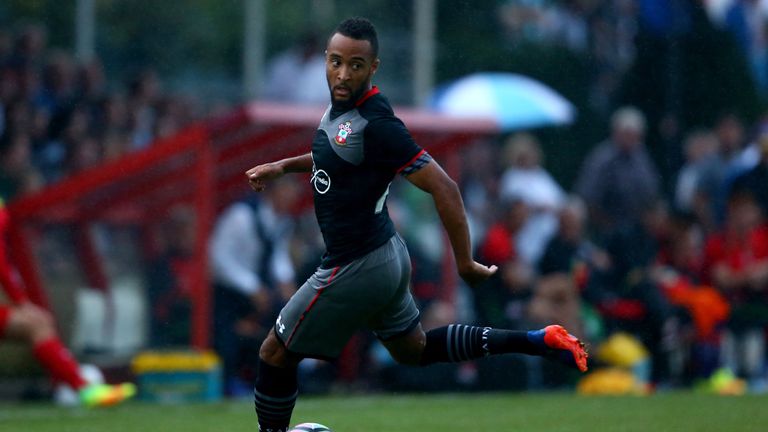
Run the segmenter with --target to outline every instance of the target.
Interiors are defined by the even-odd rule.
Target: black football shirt
[[[428,163],[430,159],[429,155],[415,143],[402,121],[396,117],[389,103],[375,86],[361,97],[354,108],[343,112],[335,110],[330,106],[323,115],[312,143],[313,173],[310,181],[313,186],[315,213],[327,247],[320,266],[327,268],[347,264],[384,244],[396,232],[387,210],[386,200],[390,184],[398,173],[406,175],[416,171]]]

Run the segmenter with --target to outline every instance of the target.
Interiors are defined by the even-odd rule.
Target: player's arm
[[[285,159],[256,166],[245,172],[250,185],[255,191],[260,192],[264,190],[266,181],[272,180],[280,177],[287,173],[294,173],[311,172],[313,164],[311,152],[303,155]]]
[[[453,249],[458,271],[462,278],[471,285],[481,282],[496,272],[497,266],[488,267],[475,261],[472,255],[469,230],[462,199],[458,186],[444,171],[435,160],[430,160],[427,164],[417,171],[407,175],[406,178],[414,185],[432,195],[438,213],[442,223],[446,230]]]

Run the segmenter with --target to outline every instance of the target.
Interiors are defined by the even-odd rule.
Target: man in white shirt
[[[259,345],[275,318],[279,306],[295,292],[294,267],[289,252],[289,244],[293,226],[293,218],[290,213],[296,199],[296,188],[292,181],[286,181],[259,199],[252,196],[232,204],[223,211],[216,223],[210,243],[210,260],[214,285],[214,347],[223,360],[225,391],[228,395],[237,396],[244,392],[251,394],[253,384],[239,369],[248,367],[243,363],[244,349]]]

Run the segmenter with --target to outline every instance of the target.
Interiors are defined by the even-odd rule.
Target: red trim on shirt
[[[332,272],[326,284],[317,290],[316,294],[309,304],[304,312],[300,317],[298,322],[292,331],[289,337],[285,343],[286,348],[288,347],[291,341],[302,322],[307,314],[311,309],[317,301],[320,295],[326,287],[330,285],[334,277],[340,268],[341,267],[335,267]]]
[[[396,173],[399,173],[415,162],[416,160],[426,153],[426,150],[422,149],[418,154],[414,156],[411,160],[397,170]]]
[[[362,105],[367,99],[379,93],[381,93],[380,92],[377,86],[373,86],[370,90],[363,95],[355,104],[356,108]]]

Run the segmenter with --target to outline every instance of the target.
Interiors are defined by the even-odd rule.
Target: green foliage
[[[216,71],[234,75],[238,73],[242,34],[242,2],[235,0],[220,1],[200,0],[166,0],[159,2],[148,0],[135,0],[131,1],[111,0],[98,3],[98,26],[97,35],[98,53],[110,67],[111,74],[131,74],[137,70],[151,65],[163,75],[170,75],[186,69]]]

